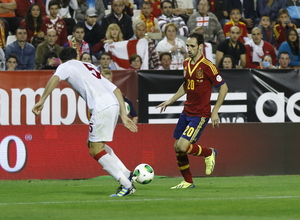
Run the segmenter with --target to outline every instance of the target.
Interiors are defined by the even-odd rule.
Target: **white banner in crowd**
[[[142,59],[142,64],[141,69],[148,69],[148,41],[145,39],[138,39],[136,40],[131,40],[127,41],[115,42],[111,44],[105,44],[105,51],[111,53],[113,61],[111,65],[112,69],[120,70],[129,69],[130,67],[130,63],[129,59],[131,55],[136,54],[138,54]]]

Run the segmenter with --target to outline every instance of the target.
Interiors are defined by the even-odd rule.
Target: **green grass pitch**
[[[268,220],[281,219],[285,220],[300,219],[300,175],[290,176],[257,176],[235,177],[202,177],[194,179],[196,188],[192,189],[183,189],[169,190],[171,186],[178,184],[183,179],[175,178],[155,177],[154,181],[147,185],[136,184],[137,190],[135,194],[124,197],[116,198],[109,197],[110,194],[114,193],[119,184],[110,177],[102,177],[86,180],[32,180],[0,181],[0,219],[62,219],[67,220],[72,219],[116,219],[120,220],[145,219],[163,220],[168,219],[172,220],[183,219],[203,219],[207,220],[220,219],[232,220],[251,219],[255,220],[259,219]]]

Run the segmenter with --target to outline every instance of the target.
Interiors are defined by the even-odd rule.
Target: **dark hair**
[[[174,3],[172,1],[168,0],[163,0],[165,1],[162,1],[160,5],[161,9],[163,9],[163,5],[166,3],[170,3],[171,4],[173,9],[175,8]]]
[[[263,17],[268,17],[270,20],[270,16],[268,14],[264,14],[260,16],[260,22],[262,18]]]
[[[223,62],[225,58],[230,58],[232,62],[232,68],[235,68],[235,62],[234,58],[230,55],[224,55],[221,60],[219,64],[218,68],[225,68],[223,66]]]
[[[286,40],[287,42],[291,48],[291,50],[294,55],[298,55],[299,49],[299,36],[296,30],[292,28],[291,28],[289,29],[288,29],[287,33],[286,37],[287,35]],[[295,42],[291,42],[289,39],[289,35],[293,30],[296,34],[296,40]]]
[[[289,55],[290,54],[286,51],[283,51],[279,53],[279,59],[281,55],[281,54],[285,54]],[[289,56],[289,58],[290,58],[290,57]]]
[[[111,59],[111,54],[108,52],[103,52],[100,56],[100,60],[104,54],[105,55],[106,55],[110,57]]]
[[[81,23],[77,23],[73,28],[73,32],[74,32],[79,28],[83,29],[84,31],[85,29],[85,28],[83,24]]]
[[[80,57],[80,61],[82,61],[83,57],[85,54],[89,55],[91,60],[92,60],[91,54],[88,52],[83,52]]]
[[[59,58],[60,58],[62,62],[65,62],[69,60],[76,59],[77,57],[77,53],[76,49],[75,49],[71,47],[66,47],[68,48],[63,48],[59,54]]]
[[[204,38],[202,34],[196,32],[192,32],[192,33],[188,35],[188,38],[196,38],[197,40],[198,45],[203,44],[204,44]]]
[[[130,56],[129,60],[130,64],[137,58],[139,58],[142,64],[142,59],[140,55],[136,54],[134,54]]]
[[[148,1],[144,1],[142,2],[142,6],[145,5],[150,5],[151,9],[153,7],[151,3]]]
[[[59,7],[57,8],[61,8],[61,5],[59,0],[51,0],[48,5],[48,9],[50,9],[51,6],[56,5]]]
[[[54,58],[52,57],[58,58],[57,54],[56,53],[52,51],[49,51],[45,53],[43,58],[43,62],[42,65],[47,65],[47,62],[48,58]]]
[[[43,24],[43,21],[41,9],[39,5],[37,4],[31,4],[28,8],[27,12],[26,12],[25,16],[24,20],[25,18],[26,25],[31,31],[35,31],[39,32]],[[40,9],[40,13],[38,17],[37,16],[36,25],[35,27],[34,19],[31,13],[31,11],[34,6],[36,6]]]
[[[17,30],[25,30],[27,34],[27,31],[25,27],[23,27],[19,26],[16,30],[17,33]]]
[[[211,4],[209,0],[207,0],[209,8],[211,5]],[[198,6],[201,0],[197,0],[197,6]],[[197,8],[197,10],[198,10],[198,9]]]
[[[230,10],[230,14],[231,14],[233,10],[238,10],[241,15],[241,10],[238,8],[233,8]]]
[[[164,52],[160,54],[159,57],[160,61],[161,61],[163,56],[168,55],[166,56],[170,56],[171,61],[172,60],[172,56],[171,53],[167,52]]]
[[[8,62],[9,59],[12,58],[16,59],[17,64],[18,63],[18,59],[16,54],[13,53],[9,54],[10,55],[6,58],[6,62]]]

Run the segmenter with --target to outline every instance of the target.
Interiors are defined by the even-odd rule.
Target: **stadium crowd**
[[[72,47],[76,49],[79,59],[90,60],[101,70],[106,69],[182,69],[183,60],[188,56],[185,43],[188,35],[193,32],[198,32],[204,35],[205,43],[204,55],[220,68],[258,68],[265,69],[288,68],[298,68],[300,64],[299,35],[297,30],[300,26],[300,2],[293,0],[249,0],[245,1],[237,0],[1,0],[0,5],[0,50],[1,70],[55,69],[60,63],[58,56],[63,47]]]

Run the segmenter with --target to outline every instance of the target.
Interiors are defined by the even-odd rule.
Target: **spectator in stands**
[[[0,18],[4,24],[5,28],[5,36],[7,37],[9,32],[11,32],[11,34],[15,35],[16,30],[19,26],[20,22],[21,22],[22,18],[16,16],[15,11],[17,9],[17,5],[15,1],[15,0],[5,0],[0,1]]]
[[[216,0],[210,0],[210,6],[211,4],[210,11],[214,14],[215,14],[223,28],[224,24],[230,21],[229,18],[229,14],[227,10],[226,0],[220,0],[214,1]]]
[[[130,108],[130,110],[129,114],[132,118],[132,120],[136,125],[138,122],[138,116],[134,107],[131,101],[123,94],[124,103],[125,102],[127,102]],[[100,73],[107,79],[111,82],[112,82],[113,77],[112,73],[113,72],[107,69],[104,70]]]
[[[207,28],[206,29],[204,37],[205,42],[207,42],[211,43],[213,48],[213,52],[215,53],[216,49],[216,39],[220,42],[221,42],[226,39],[225,38],[222,28],[217,18],[213,13],[209,12],[209,8],[210,8],[208,0],[199,0],[198,5],[197,4],[198,11],[192,14],[189,19],[187,24],[190,32],[199,26],[203,26]]]
[[[273,65],[272,64],[272,58],[270,54],[265,55],[262,59],[262,63],[261,61],[259,68],[264,69],[273,69],[277,68]]]
[[[181,39],[176,37],[177,33],[177,26],[172,23],[170,23],[166,25],[165,30],[165,36],[157,45],[156,49],[159,53],[168,52],[172,54],[172,58],[171,69],[182,69],[183,67],[182,65],[185,58],[186,52],[186,46],[185,42]]]
[[[17,70],[16,69],[16,68],[18,64],[18,59],[16,55],[14,54],[10,54],[6,59],[6,70],[11,71]]]
[[[148,40],[148,67],[149,65],[148,69],[156,69],[160,65],[158,52],[156,51],[156,47],[154,41],[147,36],[146,33],[146,25],[144,22],[140,22],[136,24],[135,30],[135,34],[132,39],[132,40],[136,39],[140,39],[144,38]]]
[[[0,71],[5,70],[5,65],[6,59],[5,58],[5,54],[2,48],[0,46]]]
[[[6,30],[4,22],[1,20],[1,17],[0,20],[0,46],[1,50],[5,49],[6,43],[7,45],[6,41],[7,43],[6,38],[6,34],[8,34]]]
[[[271,26],[274,26],[276,22],[278,17],[278,13],[280,9],[284,9],[286,8],[285,4],[285,0],[256,0],[256,10],[258,13],[258,15],[261,19],[263,15],[267,15],[270,19],[270,22]]]
[[[228,12],[232,10],[233,8],[237,8],[242,12],[242,16],[241,21],[245,23],[247,27],[248,30],[250,30],[254,27],[256,20],[257,16],[255,11],[254,8],[254,0],[243,0],[245,1],[237,0],[229,0],[231,1],[227,1],[227,10]]]
[[[58,13],[58,17],[64,20],[65,24],[66,24],[67,30],[68,35],[71,35],[72,33],[73,28],[76,24],[75,20],[72,17],[70,12],[70,8],[71,6],[72,10],[77,10],[78,8],[77,0],[60,0],[60,7]],[[50,14],[48,8],[49,2],[52,0],[46,0],[46,12],[49,16]]]
[[[282,51],[279,55],[279,60],[278,58],[279,66],[278,65],[277,69],[290,69],[291,67],[289,65],[290,61],[290,57],[288,52],[286,51]]]
[[[194,7],[193,2],[192,0],[172,0],[173,3],[175,8],[173,13],[177,16],[178,16],[182,17],[186,24],[191,15],[192,15],[194,11]]]
[[[234,58],[230,55],[224,55],[221,60],[219,65],[217,66],[221,69],[231,69],[235,68],[235,62]]]
[[[249,40],[248,36],[248,32],[246,26],[243,22],[240,22],[241,16],[240,10],[236,8],[237,9],[232,9],[230,13],[230,21],[225,24],[223,30],[226,38],[227,37],[228,39],[229,35],[230,29],[232,26],[238,26],[240,29],[240,35],[238,39],[240,42],[244,43],[248,41]]]
[[[129,69],[135,70],[139,70],[141,68],[142,64],[142,60],[141,56],[138,55],[138,54],[134,54],[130,56],[129,60],[130,64],[130,68]]]
[[[234,58],[235,62],[235,63],[232,64],[237,68],[245,68],[246,66],[246,49],[244,45],[244,44],[239,41],[238,41],[240,34],[241,29],[237,26],[231,26],[229,34],[229,38],[223,41],[217,46],[216,57],[216,65],[219,66],[224,55],[230,55]]]
[[[45,5],[43,0],[15,0],[17,4],[16,9],[16,16],[22,18],[21,21],[25,17],[27,10],[31,4],[38,4],[40,7],[41,13],[43,17],[47,15],[46,14]]]
[[[95,45],[100,42],[101,38],[100,37],[100,33],[102,30],[100,29],[100,25],[96,22],[97,18],[97,13],[95,9],[91,8],[86,11],[85,21],[83,22],[77,22],[80,23],[84,26],[84,29],[85,33],[84,40],[87,42],[93,47]]]
[[[124,4],[123,0],[112,0],[111,6],[112,10],[112,12],[104,17],[102,20],[101,25],[101,29],[103,30],[107,30],[108,26],[113,23],[118,24],[122,32],[124,40],[128,40],[134,35],[131,17],[123,13],[124,5]],[[103,32],[102,31],[101,34],[100,39],[102,39],[105,37]]]
[[[56,44],[57,37],[57,33],[55,29],[48,29],[46,33],[45,40],[45,41],[38,45],[36,49],[35,58],[35,69],[38,69],[41,65],[43,61],[44,55],[45,54],[49,51],[55,52],[57,55],[57,57],[62,49],[59,45]]]
[[[173,14],[174,6],[174,5],[170,0],[166,0],[161,3],[161,5],[162,15],[158,17],[158,22],[162,32],[164,32],[165,26],[165,25],[169,23],[173,23],[177,26],[178,30],[178,31],[177,35],[185,37],[187,37],[189,32],[187,27],[183,19],[180,17]]]
[[[204,43],[203,51],[202,51],[204,56],[209,60],[215,64],[215,59],[213,57],[212,47],[211,43],[205,42]],[[206,28],[203,26],[197,26],[191,33],[195,32],[203,35],[204,36],[206,32]]]
[[[85,62],[92,63],[92,61],[90,53],[87,52],[83,52],[85,53],[81,53],[83,54],[81,55],[79,60]]]
[[[106,69],[110,70],[111,68],[110,69],[111,58],[111,54],[108,52],[103,52],[100,56],[100,61],[99,59],[100,65],[97,67],[101,72]]]
[[[45,34],[47,29],[42,17],[40,6],[36,4],[31,4],[29,7],[25,16],[25,19],[21,21],[20,26],[25,28],[27,32],[27,42],[32,44],[35,47],[39,46],[37,45],[44,41]]]
[[[64,21],[60,18],[58,16],[58,12],[60,7],[60,3],[59,0],[51,0],[49,3],[48,8],[50,15],[45,17],[45,21],[44,19],[45,24],[47,27],[47,29],[55,29],[57,33],[57,39],[56,44],[63,46],[68,41],[67,36],[68,38],[67,32],[66,25]]]
[[[156,69],[159,70],[168,70],[172,69],[170,68],[172,60],[172,56],[171,53],[167,52],[162,52],[164,53],[161,53],[159,57],[160,57],[160,59],[161,65]]]
[[[78,56],[78,60],[82,53],[86,52],[91,54],[92,51],[89,44],[85,41],[84,42],[84,37],[85,33],[84,30],[84,26],[81,24],[76,24],[78,25],[74,26],[72,38],[62,47],[71,47],[75,49],[76,49]]]
[[[124,6],[123,13],[131,17],[133,17],[134,14],[133,7],[132,3],[128,0],[124,0]]]
[[[297,27],[300,28],[300,2],[295,0],[285,0],[286,8],[288,10],[291,20],[294,24],[296,24]]]
[[[260,22],[258,26],[257,27],[261,29],[263,37],[263,40],[269,43],[275,47],[275,38],[273,30],[273,27],[270,26],[270,17],[267,15],[262,15],[260,19]]]
[[[93,46],[92,51],[95,54],[99,53],[101,51],[105,51],[104,46],[106,43],[110,44],[114,42],[124,41],[123,40],[123,35],[119,26],[119,25],[118,25],[114,23],[110,24],[106,30],[106,36],[104,39],[100,40],[100,42]]]
[[[142,4],[141,13],[140,11],[140,16],[135,17],[133,20],[133,29],[135,28],[136,24],[140,22],[144,22],[146,24],[146,28],[148,37],[154,40],[160,40],[162,37],[162,33],[159,26],[157,18],[156,19],[152,13],[152,9],[153,10],[151,3],[148,1],[144,1]]]
[[[161,3],[164,1],[158,0],[144,0],[147,1],[151,4],[153,10],[152,11],[152,15],[156,18],[158,18],[161,14],[162,13],[161,8]],[[141,7],[142,9],[142,6]]]
[[[85,19],[86,13],[89,8],[94,8],[97,12],[97,22],[100,26],[100,24],[105,15],[105,10],[104,5],[102,0],[96,0],[92,1],[88,0],[77,0],[78,2],[78,9],[76,10],[76,14],[75,19],[76,17],[77,21],[84,21]],[[107,29],[102,29],[105,30]]]
[[[35,50],[34,46],[29,43],[26,42],[27,36],[26,28],[20,27],[16,30],[16,41],[6,46],[5,56],[7,57],[11,54],[15,54],[17,56],[18,60],[17,70],[30,70],[34,69],[35,51]]]
[[[278,50],[282,42],[286,41],[286,34],[289,29],[295,29],[297,28],[295,24],[291,23],[290,17],[287,10],[285,9],[280,9],[278,15],[278,22],[274,27],[274,31],[276,42],[276,49]]]
[[[44,54],[43,64],[42,62],[42,65],[38,68],[41,70],[54,70],[61,64],[61,60],[60,60],[55,52],[49,51]]]
[[[296,30],[294,29],[290,29],[287,34],[287,41],[283,42],[280,46],[278,50],[278,54],[280,54],[284,51],[288,52],[289,54],[290,61],[289,66],[293,67],[291,68],[300,67],[300,57],[299,40],[299,36]],[[280,58],[279,56],[278,59]]]
[[[253,28],[251,33],[252,35],[252,40],[249,40],[246,44],[246,59],[247,65],[246,63],[246,68],[256,68],[258,67],[260,62],[261,62],[261,58],[267,54],[270,54],[272,58],[272,64],[276,66],[276,54],[274,49],[272,45],[267,42],[262,40],[262,35],[261,31],[258,27],[254,27],[256,28]]]

